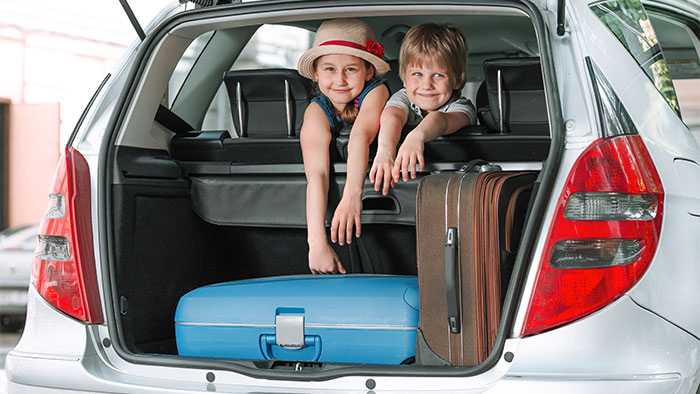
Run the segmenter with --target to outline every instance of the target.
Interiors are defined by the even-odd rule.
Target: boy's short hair
[[[426,61],[433,61],[448,68],[449,78],[455,82],[455,90],[461,90],[466,81],[467,43],[465,39],[458,29],[449,25],[441,25],[433,23],[427,23],[412,27],[406,34],[401,45],[399,57],[399,74],[403,81],[407,66],[421,64]]]

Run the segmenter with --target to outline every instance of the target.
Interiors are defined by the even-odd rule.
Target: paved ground
[[[0,333],[0,394],[6,394],[6,380],[4,368],[6,354],[15,346],[19,339],[21,334],[19,333]]]

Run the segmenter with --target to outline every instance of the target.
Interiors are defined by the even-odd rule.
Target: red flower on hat
[[[378,42],[374,40],[369,39],[366,43],[366,51],[378,57],[383,57],[384,53],[384,47]]]

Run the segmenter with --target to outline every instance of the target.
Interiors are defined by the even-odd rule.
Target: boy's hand
[[[345,274],[346,271],[337,255],[327,242],[324,241],[321,245],[314,247],[310,247],[308,258],[309,258],[309,265],[310,271],[314,274],[327,274],[338,273]]]
[[[418,170],[421,171],[424,169],[425,165],[423,154],[424,148],[424,143],[422,138],[417,132],[410,132],[407,136],[403,143],[400,147],[392,170],[393,181],[398,182],[401,175],[404,182],[407,182],[410,174],[411,179],[416,179],[416,165],[418,165]]]
[[[353,236],[353,228],[356,237],[360,237],[361,231],[360,215],[361,209],[361,199],[360,195],[356,196],[346,196],[345,192],[335,211],[331,223],[331,240],[334,244],[337,241],[339,245],[350,244]]]
[[[381,189],[383,195],[387,195],[389,191],[389,188],[394,186],[394,182],[392,176],[392,171],[394,163],[394,155],[389,152],[379,150],[375,156],[369,175],[370,182],[374,183],[374,189],[377,193]]]

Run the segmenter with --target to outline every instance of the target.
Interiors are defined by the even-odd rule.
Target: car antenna
[[[138,36],[143,41],[145,37],[145,34],[143,30],[133,12],[127,1],[128,0],[119,0],[119,1],[128,17]]]
[[[563,36],[565,33],[565,0],[558,0],[557,17],[557,32],[558,36]]]

